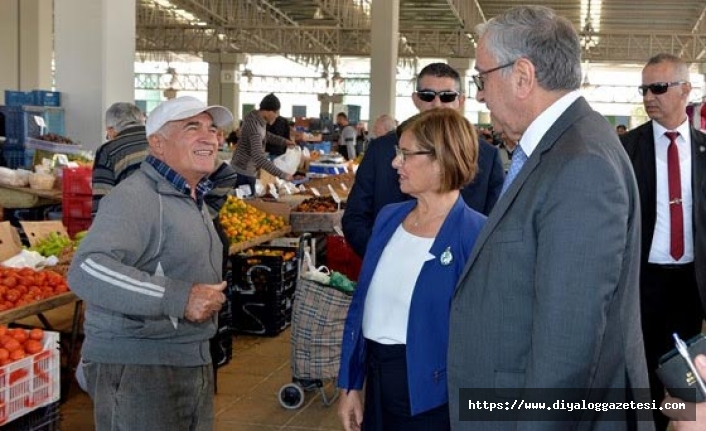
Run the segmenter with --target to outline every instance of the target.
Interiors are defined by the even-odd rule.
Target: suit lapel
[[[468,261],[465,266],[460,281],[465,277],[488,239],[495,230],[498,224],[503,218],[527,180],[540,163],[543,155],[551,149],[565,131],[579,118],[589,112],[590,108],[584,98],[580,97],[558,118],[541,139],[537,147],[532,153],[508,189],[500,198],[491,212],[479,235]],[[462,283],[457,284],[458,290]]]
[[[693,234],[695,237],[697,228],[696,223],[696,212],[703,198],[700,192],[701,190],[702,176],[706,169],[706,143],[704,140],[704,134],[698,133],[692,128],[691,133],[692,163],[692,207]]]

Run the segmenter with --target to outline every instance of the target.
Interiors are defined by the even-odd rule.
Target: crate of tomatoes
[[[54,271],[49,269],[35,270],[30,268],[13,268],[0,266],[0,312],[2,312],[33,304],[39,301],[46,299],[68,292],[69,289],[65,278]]]
[[[36,409],[58,401],[60,396],[60,366],[59,333],[47,331],[37,328],[30,330],[0,326],[0,426],[10,422]]]

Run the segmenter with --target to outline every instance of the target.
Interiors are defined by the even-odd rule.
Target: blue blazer
[[[469,208],[460,196],[443,224],[430,250],[436,258],[425,262],[416,282],[411,302],[409,317],[406,348],[411,411],[414,415],[442,405],[448,401],[446,370],[450,306],[455,286],[469,256],[478,234],[485,220],[485,216]],[[345,389],[361,390],[365,378],[366,368],[366,343],[362,333],[364,307],[369,286],[381,255],[389,240],[408,214],[416,205],[416,200],[388,205],[383,208],[376,220],[373,231],[363,262],[358,284],[350,306],[344,330],[338,386]],[[442,265],[439,257],[449,248],[452,258],[450,264]],[[405,264],[402,257],[399,264]]]
[[[400,190],[398,173],[391,165],[395,155],[395,145],[399,144],[396,134],[392,132],[371,141],[357,170],[355,182],[347,199],[346,208],[342,220],[342,227],[346,240],[360,257],[364,256],[377,214],[386,205],[407,200],[412,198]],[[488,215],[498,199],[504,180],[504,171],[500,155],[496,148],[479,138],[478,172],[472,182],[460,191],[469,207],[483,214]]]

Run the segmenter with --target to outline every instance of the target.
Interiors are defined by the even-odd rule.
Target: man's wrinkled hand
[[[190,291],[189,296],[184,315],[185,319],[194,322],[203,322],[211,318],[213,314],[218,312],[226,301],[226,297],[223,292],[226,286],[226,281],[219,284],[195,284]]]

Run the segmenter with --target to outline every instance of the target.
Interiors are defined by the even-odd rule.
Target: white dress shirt
[[[364,337],[382,344],[406,344],[407,330],[411,300],[418,277],[424,263],[436,257],[429,252],[436,238],[421,237],[408,233],[401,224],[392,236],[381,255],[371,281],[366,297],[363,316],[362,330]]]
[[[684,234],[684,254],[678,261],[674,260],[670,253],[670,216],[668,178],[667,152],[670,141],[665,132],[670,131],[655,121],[653,121],[653,127],[656,162],[656,206],[657,214],[652,243],[648,258],[648,262],[656,264],[682,264],[693,262],[694,258],[693,229],[692,170],[692,160],[690,126],[687,120],[674,131],[680,132],[677,138],[677,144],[679,155]]]

